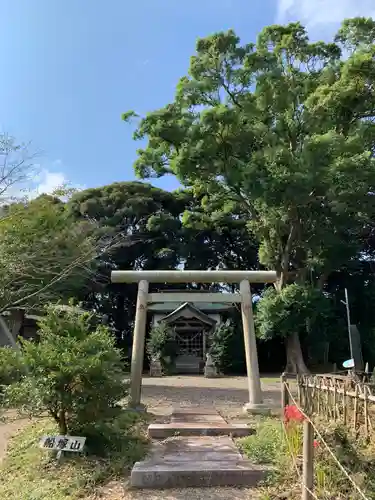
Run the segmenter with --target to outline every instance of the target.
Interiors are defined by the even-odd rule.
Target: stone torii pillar
[[[130,405],[134,408],[141,408],[141,390],[147,318],[147,304],[158,300],[181,301],[189,301],[192,295],[187,292],[170,296],[166,293],[148,294],[149,283],[189,283],[193,282],[206,283],[240,283],[240,294],[219,293],[205,294],[194,293],[194,300],[202,302],[240,302],[241,306],[249,397],[249,401],[244,408],[247,412],[256,413],[264,413],[270,411],[263,403],[257,352],[250,283],[272,283],[276,281],[276,271],[232,271],[224,270],[202,271],[168,271],[112,271],[110,280],[114,283],[138,283],[138,290],[132,352],[130,391]]]

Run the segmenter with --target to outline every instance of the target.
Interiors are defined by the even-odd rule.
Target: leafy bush
[[[233,353],[231,349],[235,332],[233,324],[229,320],[225,323],[222,323],[216,326],[210,338],[209,355],[210,353],[215,368],[221,373],[225,373],[232,364],[233,360]]]
[[[124,373],[120,353],[114,346],[115,341],[106,327],[100,325],[93,329],[89,326],[93,316],[77,308],[62,309],[51,304],[46,311],[46,315],[40,322],[39,343],[23,340],[22,363],[27,375],[18,382],[9,386],[5,394],[8,405],[19,408],[32,416],[48,412],[58,425],[60,434],[71,434],[78,433],[89,436],[99,425],[111,421],[120,411],[119,401],[127,395],[127,388],[124,382]]]
[[[149,338],[147,342],[146,349],[150,360],[159,358],[164,372],[168,373],[173,369],[176,356],[177,356],[177,346],[174,329],[164,322],[160,322],[152,327]]]
[[[11,347],[0,347],[0,393],[1,391],[1,386],[6,386],[19,381],[24,373],[24,368],[22,358],[20,352]]]

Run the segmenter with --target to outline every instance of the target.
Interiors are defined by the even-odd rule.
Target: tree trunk
[[[60,431],[61,435],[67,435],[67,430],[66,415],[64,410],[62,408],[59,412],[58,421],[59,429],[59,433]]]
[[[285,372],[290,373],[295,373],[299,374],[306,373],[310,373],[305,363],[302,352],[300,340],[299,336],[297,332],[293,332],[285,339],[286,347],[287,361],[286,365]]]

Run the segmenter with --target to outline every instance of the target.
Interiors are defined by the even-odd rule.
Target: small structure
[[[277,279],[277,273],[273,271],[249,271],[209,270],[205,271],[197,270],[158,270],[124,271],[117,270],[111,272],[111,282],[116,283],[138,283],[138,291],[133,339],[131,367],[130,394],[130,405],[134,408],[142,408],[141,401],[141,395],[143,360],[145,344],[148,305],[159,302],[176,302],[177,297],[170,293],[149,293],[149,283],[239,283],[240,294],[208,293],[194,296],[194,302],[211,303],[240,303],[243,327],[245,355],[246,361],[249,392],[249,403],[245,405],[245,410],[253,412],[264,412],[269,410],[263,403],[259,371],[258,359],[252,305],[252,298],[250,286],[250,282],[262,283],[274,283]],[[192,293],[186,292],[178,295],[178,301],[183,303],[192,301]]]
[[[11,333],[14,340],[16,342],[18,337],[29,339],[37,338],[38,326],[38,322],[41,318],[41,315],[37,313],[26,313],[24,309],[18,308],[7,311],[0,315]],[[6,334],[0,322],[0,347],[7,346],[13,346]]]
[[[12,308],[0,314],[0,347],[9,346],[15,347],[17,346],[16,342],[19,337],[29,340],[38,339],[39,321],[44,317],[43,310],[36,309],[32,310],[21,308]],[[55,306],[62,310],[68,310],[72,309],[72,306],[60,304],[62,305]],[[7,328],[8,332],[5,331]]]
[[[175,371],[179,374],[199,374],[205,371],[206,356],[209,350],[210,336],[216,326],[221,323],[223,314],[231,309],[232,305],[227,303],[194,302],[194,293],[199,293],[200,297],[204,296],[204,292],[189,291],[190,297],[190,302],[179,303],[176,298],[176,302],[156,302],[149,305],[148,310],[152,315],[152,327],[162,321],[172,326],[175,332],[178,349],[178,354],[175,363]],[[151,375],[157,376],[158,371],[152,364],[150,372]],[[174,293],[181,295],[187,291],[176,290],[169,292],[172,297]]]

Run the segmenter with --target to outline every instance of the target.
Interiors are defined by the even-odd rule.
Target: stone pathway
[[[145,461],[136,463],[131,474],[131,487],[141,489],[162,489],[191,487],[246,486],[256,486],[265,476],[267,469],[263,467],[252,463],[241,456],[231,437],[249,435],[254,431],[245,424],[229,424],[213,409],[185,409],[173,410],[169,423],[163,424],[150,424],[149,429],[150,437],[164,440],[160,442],[154,442],[151,453]]]

